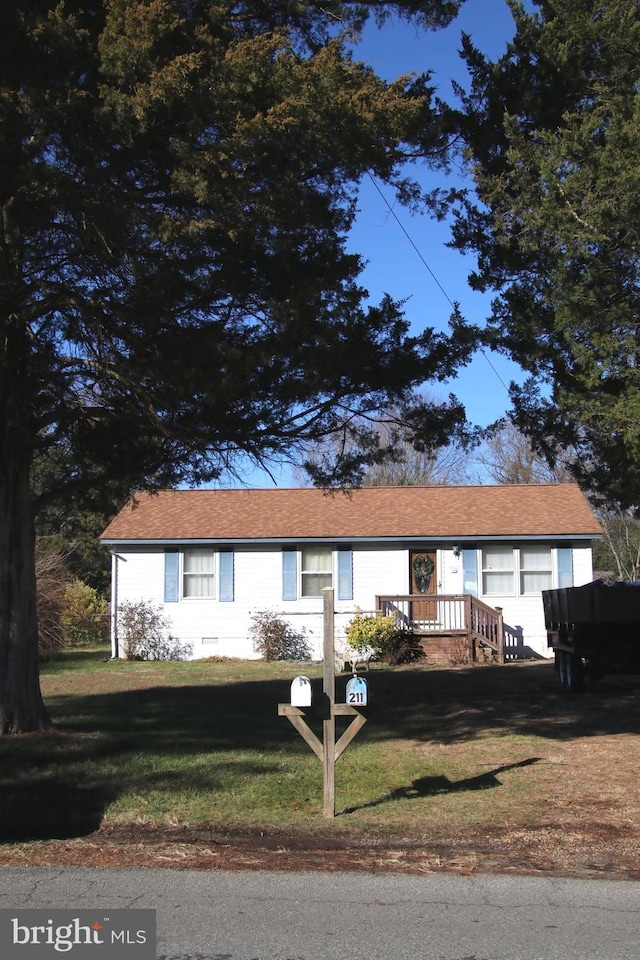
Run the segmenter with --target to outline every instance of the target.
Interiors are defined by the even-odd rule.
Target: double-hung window
[[[232,602],[234,598],[234,552],[230,550],[217,551],[209,547],[187,547],[182,550],[166,550],[164,560],[164,602],[178,602],[184,599],[216,599],[221,602]]]
[[[296,600],[300,598],[317,599],[322,597],[324,589],[333,587],[339,600],[353,600],[353,555],[351,547],[342,547],[335,550],[330,546],[312,545],[298,549],[284,549],[282,553],[282,599],[286,601]]]
[[[314,546],[301,549],[301,596],[305,598],[317,598],[322,596],[323,589],[332,587],[333,571],[333,552],[330,547]]]
[[[206,548],[189,548],[184,550],[183,559],[183,598],[215,598],[215,555],[213,550]]]
[[[492,545],[483,549],[482,554],[483,568],[482,572],[483,594],[488,596],[495,595],[512,595],[514,591],[514,551],[511,545]]]
[[[547,546],[534,544],[519,547],[520,583],[520,595],[536,594],[543,590],[551,589],[553,585],[553,576],[551,548]]]

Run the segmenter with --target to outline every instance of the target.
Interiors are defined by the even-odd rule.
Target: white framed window
[[[175,603],[185,599],[216,599],[221,602],[234,602],[234,553],[230,550],[217,551],[209,547],[186,547],[181,550],[166,550],[164,557],[164,602]]]
[[[185,549],[183,555],[183,598],[215,598],[215,552],[208,548],[193,547]]]
[[[496,544],[482,548],[482,589],[485,596],[537,595],[543,590],[552,588],[554,583],[552,546],[533,543],[519,546]]]
[[[485,547],[482,552],[482,576],[483,594],[488,596],[495,595],[512,595],[515,591],[514,564],[515,557],[513,546],[499,544]]]
[[[536,594],[543,590],[551,589],[553,585],[553,568],[551,547],[540,544],[522,545],[519,550],[520,590],[521,595]]]
[[[300,553],[301,567],[301,598],[321,598],[323,589],[332,586],[333,576],[333,552],[330,547],[316,546],[302,548]]]
[[[339,600],[353,600],[353,584],[354,578],[352,549],[348,546],[336,548],[322,545],[310,545],[309,547],[286,549],[282,550],[282,600],[293,601],[303,598],[321,598],[324,589],[334,587]]]

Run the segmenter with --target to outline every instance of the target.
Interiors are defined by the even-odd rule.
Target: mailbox
[[[304,676],[297,676],[293,681],[291,685],[291,705],[299,707],[307,707],[311,706],[312,689],[310,680]]]
[[[368,688],[366,680],[359,676],[354,675],[348,682],[346,686],[346,704],[354,706],[365,706],[367,703]]]

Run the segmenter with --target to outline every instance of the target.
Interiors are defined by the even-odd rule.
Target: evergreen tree
[[[50,724],[39,689],[34,566],[34,515],[58,501],[104,490],[116,500],[134,489],[214,480],[240,456],[265,461],[336,429],[353,414],[372,413],[425,379],[449,376],[468,348],[429,329],[411,338],[399,305],[388,298],[369,308],[358,278],[363,263],[344,246],[355,211],[358,180],[369,171],[402,189],[401,167],[410,152],[441,157],[446,136],[426,77],[387,84],[347,54],[343,34],[353,36],[370,11],[411,15],[427,26],[447,22],[459,4],[445,0],[318,4],[292,0],[5,0],[0,33],[0,691],[0,734],[44,729]]]
[[[573,474],[592,491],[627,508],[640,505],[640,9],[637,0],[535,0],[536,12],[528,15],[520,3],[510,2],[516,21],[516,34],[505,55],[493,64],[464,39],[464,54],[472,77],[460,117],[477,196],[459,211],[454,233],[455,246],[478,254],[478,268],[471,279],[476,288],[496,291],[488,336],[489,343],[518,361],[530,375],[522,388],[512,388],[516,422],[532,438],[538,450],[551,459],[557,446],[573,449]]]

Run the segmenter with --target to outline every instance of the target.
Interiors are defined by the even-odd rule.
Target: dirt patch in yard
[[[503,814],[499,823],[457,829],[447,822],[405,835],[384,825],[385,804],[394,803],[391,794],[372,804],[380,818],[355,832],[347,810],[329,824],[317,815],[308,829],[293,831],[218,828],[213,824],[106,822],[89,835],[65,840],[49,839],[0,845],[0,864],[101,867],[159,867],[208,869],[349,870],[373,872],[491,872],[640,880],[640,792],[638,788],[640,713],[640,678],[613,678],[596,691],[587,692],[578,699],[545,686],[536,695],[525,685],[522,697],[480,703],[448,702],[448,718],[460,717],[465,730],[473,724],[474,711],[487,724],[487,714],[494,714],[498,740],[488,741],[481,762],[493,784],[514,767],[533,765],[545,800],[531,819],[523,818],[519,810]],[[526,731],[539,737],[544,746],[539,755],[501,768],[499,738],[504,729]],[[427,796],[463,789],[461,783],[440,784],[428,782],[403,789],[405,800],[412,788]],[[464,737],[453,737],[441,747],[453,753],[464,748]],[[482,773],[475,784],[464,782],[465,791],[483,789]],[[495,791],[488,789],[482,794],[482,803],[492,804]],[[428,738],[422,741],[425,751],[434,744]]]
[[[485,872],[609,879],[640,879],[640,831],[636,824],[613,825],[606,816],[606,822],[575,823],[550,816],[549,822],[526,830],[512,829],[507,825],[498,831],[460,836],[409,838],[371,834],[361,839],[315,834],[218,832],[204,825],[161,826],[139,825],[106,826],[87,838],[69,841],[45,841],[38,844],[13,845],[0,852],[1,865],[159,868],[249,870],[303,870],[425,873],[452,872],[467,874]]]

